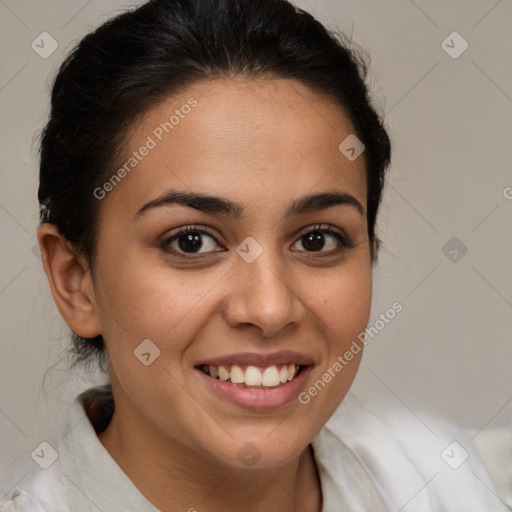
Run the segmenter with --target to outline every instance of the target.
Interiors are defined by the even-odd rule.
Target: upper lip
[[[232,364],[260,366],[264,367],[272,365],[283,364],[289,364],[293,363],[304,366],[313,364],[313,359],[306,354],[294,351],[279,351],[264,354],[252,352],[236,353],[203,360],[199,361],[195,366],[206,365],[228,365]]]

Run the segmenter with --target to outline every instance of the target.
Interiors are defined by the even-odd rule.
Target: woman
[[[375,226],[391,149],[388,136],[368,97],[364,63],[342,37],[331,34],[308,14],[284,0],[153,0],[108,22],[84,38],[63,64],[53,85],[50,117],[41,141],[40,184],[41,224],[37,232],[45,269],[56,305],[72,332],[77,362],[97,358],[108,366],[110,384],[89,389],[76,398],[70,419],[56,449],[44,445],[38,455],[46,466],[33,480],[13,491],[2,510],[244,511],[433,510],[505,510],[493,495],[475,487],[473,473],[492,487],[484,468],[464,435],[438,422],[442,448],[457,437],[472,457],[455,472],[444,463],[433,439],[411,438],[410,427],[396,433],[347,395],[362,357],[372,295],[372,269],[377,260],[379,243]],[[340,405],[340,413],[329,428],[324,426]],[[434,479],[432,452],[439,467]]]

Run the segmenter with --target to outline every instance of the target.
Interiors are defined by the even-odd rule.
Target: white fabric
[[[388,509],[403,512],[480,512],[509,511],[502,496],[497,494],[484,463],[467,433],[453,424],[429,413],[392,408],[385,404],[374,404],[366,407],[350,393],[327,425],[340,436],[361,461],[376,484]],[[469,454],[467,460],[456,469],[452,469],[441,455],[454,440]]]
[[[505,512],[509,510],[498,496],[489,475],[468,435],[453,425],[437,418],[422,416],[421,420],[412,413],[399,413],[395,410],[371,410],[350,393],[312,443],[315,459],[319,471],[324,502],[322,512],[362,511],[439,512]],[[101,444],[78,396],[74,401],[69,420],[59,440],[58,448],[59,458],[47,469],[40,471],[26,483],[21,483],[0,505],[0,512],[114,512],[154,512],[158,510],[137,489]],[[470,455],[458,469],[452,469],[441,456],[441,452],[453,441],[457,441]]]
[[[512,428],[503,426],[480,430],[468,430],[468,433],[484,461],[492,480],[497,493],[510,510],[512,510]]]

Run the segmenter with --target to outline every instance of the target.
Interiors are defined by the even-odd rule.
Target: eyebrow
[[[220,197],[171,189],[142,206],[135,215],[136,220],[152,209],[167,206],[176,205],[187,206],[209,214],[223,214],[238,219],[244,217],[245,208],[236,202]],[[364,207],[353,195],[344,192],[332,191],[320,193],[305,195],[293,201],[288,208],[285,214],[284,218],[320,211],[338,205],[347,205],[355,208],[362,216],[366,215]]]

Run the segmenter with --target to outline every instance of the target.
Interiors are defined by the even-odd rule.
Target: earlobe
[[[101,334],[90,271],[83,256],[77,255],[73,250],[70,243],[62,236],[55,225],[48,223],[42,223],[38,229],[37,233],[44,269],[48,279],[54,300],[62,316],[72,331],[83,338],[91,338]]]

